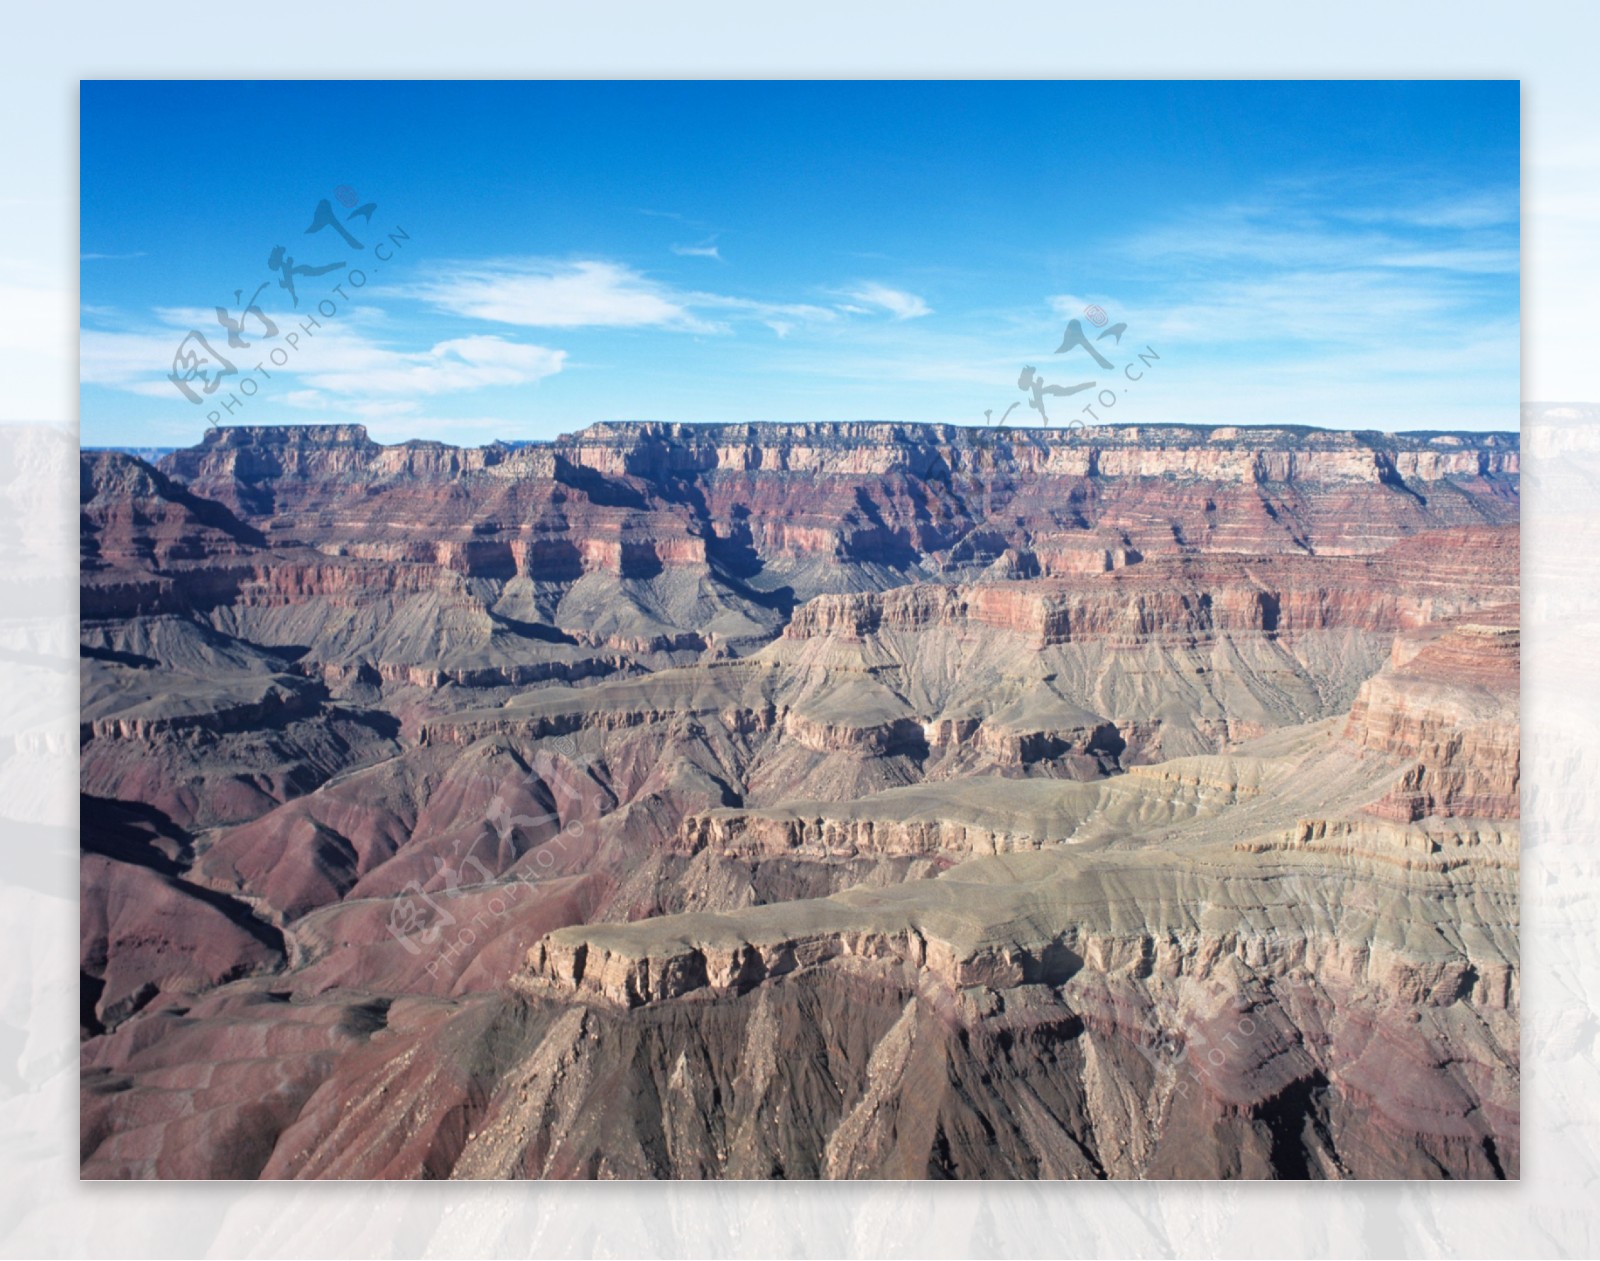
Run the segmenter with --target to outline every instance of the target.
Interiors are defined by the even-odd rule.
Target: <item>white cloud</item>
[[[465,391],[493,385],[504,386],[531,383],[560,372],[567,352],[507,341],[490,335],[445,340],[422,352],[398,352],[366,345],[345,364],[330,368],[322,363],[304,379],[314,387],[352,395],[387,394],[438,394]]]
[[[1362,269],[1343,271],[1287,271],[1249,280],[1225,279],[1189,283],[1179,301],[1128,314],[1131,335],[1144,339],[1179,340],[1195,345],[1231,345],[1304,343],[1353,346],[1388,345],[1394,355],[1404,355],[1425,344],[1454,342],[1475,321],[1481,295],[1472,282],[1448,283],[1446,278],[1405,270]],[[1498,335],[1513,346],[1517,340],[1516,310],[1505,311]]]
[[[648,327],[705,334],[731,333],[729,319],[739,317],[760,323],[783,336],[801,326],[837,322],[841,310],[812,303],[765,300],[703,291],[676,290],[623,265],[598,259],[555,264],[544,260],[509,260],[453,269],[405,293],[457,314],[494,322],[533,327]],[[903,318],[927,312],[920,299],[880,287],[876,304]],[[720,258],[713,246],[673,247],[676,252]],[[854,307],[854,313],[867,314],[866,308]]]
[[[80,334],[79,378],[82,383],[129,388],[156,375],[170,370],[175,351],[185,332],[177,329],[137,332],[84,329]]]
[[[836,324],[842,317],[886,314],[898,322],[930,315],[931,309],[921,297],[873,281],[837,294],[853,301],[828,304],[771,300],[670,287],[622,263],[593,259],[559,262],[543,259],[506,259],[451,266],[425,281],[400,291],[402,296],[418,299],[452,313],[495,323],[544,328],[648,328],[704,334],[727,334],[740,319],[764,325],[782,338],[808,326]],[[713,238],[698,245],[672,245],[675,254],[721,259]]]
[[[1119,305],[1109,297],[1103,296],[1093,297],[1070,294],[1051,295],[1047,299],[1054,316],[1064,319],[1082,318],[1086,309],[1091,306],[1100,306],[1111,319],[1119,319]]]
[[[1362,222],[1386,222],[1431,229],[1471,229],[1496,227],[1518,223],[1520,212],[1519,192],[1515,187],[1462,193],[1454,196],[1436,196],[1391,207],[1365,208],[1345,212],[1343,217]]]
[[[1413,268],[1489,274],[1516,274],[1520,267],[1520,256],[1515,248],[1481,248],[1460,247],[1452,249],[1422,249],[1406,250],[1380,256],[1375,261],[1378,266],[1400,268]]]
[[[1126,254],[1142,263],[1158,264],[1169,271],[1224,267],[1341,269],[1369,267],[1406,267],[1481,273],[1515,272],[1519,263],[1516,230],[1505,226],[1460,231],[1446,226],[1419,230],[1411,221],[1363,219],[1359,229],[1288,209],[1277,211],[1264,207],[1231,207],[1218,213],[1141,233],[1127,243]]]
[[[931,314],[931,309],[921,297],[877,283],[868,283],[844,295],[867,306],[885,310],[895,319],[904,320],[922,317]]]
[[[463,392],[485,387],[529,384],[562,371],[567,352],[486,335],[443,340],[422,351],[396,350],[374,341],[348,325],[326,323],[312,339],[303,339],[287,363],[266,368],[274,379],[291,378],[307,387],[279,396],[292,406],[328,406],[330,394],[362,402],[386,395],[426,396]],[[190,328],[206,329],[206,312],[172,309],[155,313],[165,326],[113,331],[84,329],[80,335],[80,381],[149,396],[168,397],[174,388],[167,379],[176,349]],[[206,333],[214,349],[245,372],[263,359],[268,342],[256,338],[248,351],[232,351],[214,321]]]
[[[711,331],[665,288],[627,267],[595,259],[568,263],[527,260],[459,268],[407,290],[408,294],[458,315],[519,326],[561,328],[591,327],[664,327]]]
[[[772,302],[700,292],[685,295],[685,301],[691,305],[749,317],[775,329],[781,323],[788,332],[801,325],[830,323],[838,318],[836,310],[812,304]]]

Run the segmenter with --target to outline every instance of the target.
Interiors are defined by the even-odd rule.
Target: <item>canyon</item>
[[[1400,433],[1218,425],[996,430],[880,422],[713,425],[614,422],[541,443],[379,445],[358,425],[226,427],[153,463],[113,449],[81,453],[81,1174],[87,1178],[1515,1178],[1519,1176],[1519,440],[1515,433]]]

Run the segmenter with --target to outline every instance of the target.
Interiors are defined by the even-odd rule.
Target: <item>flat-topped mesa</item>
[[[606,421],[549,441],[467,448],[422,439],[387,446],[372,441],[362,424],[232,426],[208,431],[199,445],[169,454],[169,470],[188,480],[217,475],[224,467],[251,476],[363,470],[393,474],[470,472],[525,462],[539,455],[555,455],[605,475],[645,477],[717,471],[868,475],[902,472],[918,477],[1005,467],[1032,475],[1071,477],[1204,477],[1245,482],[1438,480],[1446,477],[1515,476],[1519,471],[1519,441],[1515,433],[1378,433],[1285,426],[1099,426],[1083,429],[990,429],[956,425],[861,422],[710,424]]]
[[[188,482],[205,484],[225,478],[251,483],[279,479],[427,477],[448,476],[479,471],[502,463],[513,450],[499,443],[484,447],[459,447],[438,441],[416,440],[390,445],[374,442],[362,424],[320,424],[284,426],[232,426],[209,430],[197,446],[174,451],[162,460],[168,471]]]
[[[237,471],[283,472],[304,467],[309,460],[321,460],[328,469],[368,462],[386,448],[369,437],[366,427],[360,424],[311,424],[295,425],[232,426],[208,429],[197,445],[172,451],[162,460],[168,471],[191,481],[204,470],[225,464]]]
[[[1515,476],[1519,470],[1517,435],[1509,433],[1382,433],[1323,430],[1298,426],[1098,426],[1077,430],[1044,428],[996,429],[955,425],[863,421],[790,423],[690,424],[655,422],[603,422],[555,440],[552,446],[573,451],[576,462],[608,473],[650,476],[665,471],[756,471],[854,475],[905,472],[922,477],[940,466],[955,474],[1001,468],[1054,477],[1210,477],[1229,482],[1362,481],[1431,480],[1464,476]]]
[[[271,446],[310,448],[315,447],[335,448],[348,446],[374,448],[381,445],[372,440],[364,424],[332,422],[311,424],[281,425],[225,426],[208,429],[197,447],[207,450]]]
[[[731,425],[607,423],[544,442],[464,448],[429,441],[380,446],[358,425],[225,428],[161,462],[169,476],[278,538],[374,560],[442,564],[473,576],[568,581],[597,570],[631,576],[719,564],[746,575],[768,564],[811,567],[784,578],[805,595],[850,583],[822,569],[841,561],[905,575],[960,569],[1011,577],[1104,572],[1136,564],[1147,555],[1178,552],[1347,555],[1371,553],[1431,529],[1514,523],[1518,500],[1518,440],[1515,434],[1378,435],[1288,428],[1106,427],[1079,432],[859,422]]]

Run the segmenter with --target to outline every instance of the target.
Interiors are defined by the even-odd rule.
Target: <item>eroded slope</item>
[[[113,452],[85,455],[83,480],[84,1174],[91,1176],[1509,1176],[1517,1174],[1517,461],[1515,437],[1184,428],[983,436],[949,426],[633,426],[517,448],[379,447],[357,427],[222,430],[157,469]]]

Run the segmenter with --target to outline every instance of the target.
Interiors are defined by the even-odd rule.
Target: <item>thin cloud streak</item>
[[[653,327],[708,332],[713,328],[695,317],[667,288],[624,266],[594,259],[562,264],[543,260],[509,260],[454,269],[401,291],[447,312],[481,320],[527,327],[564,328],[598,327],[633,328]]]
[[[302,346],[285,364],[272,366],[273,376],[293,378],[313,388],[358,401],[386,395],[433,396],[467,392],[488,387],[530,385],[564,370],[567,351],[486,335],[444,339],[417,351],[397,350],[381,344],[350,327],[328,326],[312,341]],[[168,379],[174,351],[190,327],[204,326],[205,311],[169,309],[157,313],[163,324],[113,330],[83,330],[80,334],[80,381],[151,397],[179,397]],[[219,336],[212,344],[241,364],[246,357],[227,350],[225,338]],[[296,406],[287,393],[280,400]]]
[[[878,283],[869,283],[850,291],[844,295],[855,302],[886,311],[896,320],[907,320],[925,317],[932,314],[932,308],[919,296]]]
[[[715,243],[715,237],[703,243],[695,245],[674,244],[669,247],[672,253],[679,256],[706,258],[718,261],[723,261],[718,248]]]

